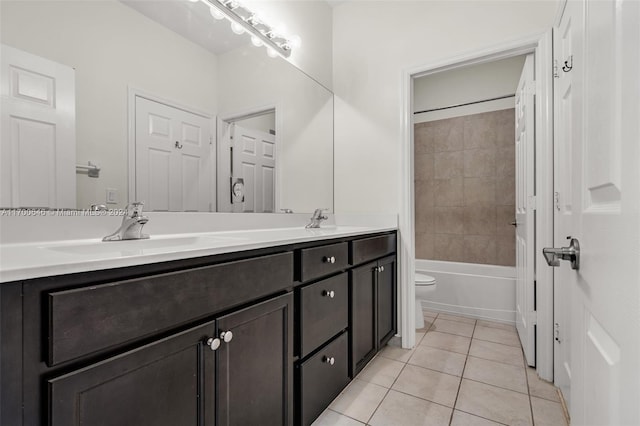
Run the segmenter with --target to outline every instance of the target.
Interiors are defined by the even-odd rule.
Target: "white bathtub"
[[[458,314],[479,319],[484,319],[506,323],[515,324],[515,279],[516,273],[513,267],[426,260],[416,259],[416,271],[433,276],[436,280],[436,290],[429,294],[429,301],[423,301],[423,309],[445,313]]]

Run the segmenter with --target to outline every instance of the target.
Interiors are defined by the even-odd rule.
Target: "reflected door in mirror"
[[[135,157],[135,199],[145,201],[145,209],[149,211],[214,211],[212,203],[215,198],[213,192],[212,173],[215,163],[212,136],[212,122],[209,118],[162,103],[136,96],[135,105]]]

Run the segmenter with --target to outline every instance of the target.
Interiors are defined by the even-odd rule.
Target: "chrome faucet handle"
[[[327,219],[327,217],[322,214],[324,213],[322,212],[330,210],[327,208],[318,208],[314,211],[313,216],[313,217],[318,218]]]
[[[144,202],[135,201],[133,202],[128,204],[125,209],[127,212],[127,217],[135,217],[142,216]]]

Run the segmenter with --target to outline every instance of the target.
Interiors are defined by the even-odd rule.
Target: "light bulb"
[[[267,48],[267,55],[272,58],[276,58],[278,55],[278,53],[272,48]]]
[[[210,9],[210,13],[214,19],[215,18],[217,20],[222,20],[225,16],[220,10],[215,7],[211,6]]]
[[[289,43],[292,48],[300,48],[302,43],[301,37],[297,35],[293,35],[289,40]]]
[[[252,36],[251,39],[252,44],[257,47],[261,47],[263,44],[262,40],[261,40],[257,37],[256,36]]]
[[[241,25],[236,22],[232,22],[231,25],[231,29],[234,33],[239,35],[244,33],[245,30],[244,29]]]

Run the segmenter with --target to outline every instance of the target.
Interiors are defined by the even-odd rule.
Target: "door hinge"
[[[555,78],[559,78],[558,69],[558,60],[556,59],[554,59],[553,64],[553,77]]]
[[[213,145],[213,138],[211,135],[209,139],[210,139],[210,145]]]
[[[559,343],[563,343],[562,342],[560,338],[560,326],[557,322],[555,323],[554,324],[554,340]]]
[[[554,202],[555,208],[558,212],[559,211],[561,210],[560,205],[560,196],[558,191],[554,192]]]
[[[529,209],[534,210],[538,209],[537,208],[537,197],[535,196],[529,196],[528,201],[529,201],[528,204]]]
[[[537,81],[534,80],[527,83],[525,90],[526,94],[533,95],[537,94],[536,93],[537,85]]]
[[[537,311],[533,311],[529,312],[529,323],[532,325],[537,325]]]

